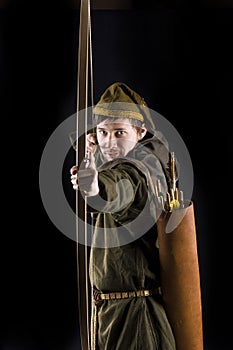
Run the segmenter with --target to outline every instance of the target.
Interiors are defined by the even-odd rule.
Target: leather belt
[[[155,295],[161,295],[161,289],[162,288],[158,287],[157,288],[149,290],[130,291],[126,292],[118,292],[102,293],[96,290],[93,291],[93,296],[94,302],[99,302],[104,300],[108,300],[125,299],[139,297],[145,297]]]

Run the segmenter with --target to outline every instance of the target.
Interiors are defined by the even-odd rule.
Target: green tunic
[[[157,235],[156,224],[154,218],[154,207],[148,204],[148,179],[143,169],[135,165],[133,158],[143,162],[152,176],[153,180],[160,179],[163,189],[166,190],[166,183],[165,168],[154,151],[156,145],[153,140],[144,144],[143,148],[138,147],[124,159],[110,162],[99,168],[99,179],[100,195],[104,200],[103,204],[96,198],[90,198],[89,205],[93,208],[96,199],[99,204],[90,259],[90,278],[93,289],[103,293],[148,290],[153,289],[160,286],[159,265],[159,253],[156,245]],[[92,336],[96,339],[96,349],[101,350],[175,350],[174,338],[161,301],[161,296],[154,296],[134,297],[126,299],[102,300],[93,306],[93,321],[95,325]],[[127,180],[120,189],[115,186],[122,179]],[[136,225],[130,226],[142,211],[143,213]],[[146,231],[147,223],[150,228]],[[138,233],[142,228],[142,234]],[[122,206],[123,202],[128,204]]]

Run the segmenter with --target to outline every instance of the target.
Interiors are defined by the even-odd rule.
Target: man
[[[84,192],[87,198],[89,209],[93,214],[95,227],[90,259],[90,278],[93,289],[93,348],[101,350],[139,350],[143,349],[154,350],[175,350],[175,343],[173,334],[161,301],[160,290],[160,271],[156,221],[161,211],[152,190],[159,183],[159,192],[166,193],[169,180],[169,174],[167,170],[169,155],[167,145],[154,136],[155,128],[146,104],[142,97],[125,84],[118,82],[108,87],[94,109],[94,120],[96,133],[92,133],[87,136],[87,155],[84,168],[80,169],[76,166],[71,168],[71,181],[75,190],[79,189]]]

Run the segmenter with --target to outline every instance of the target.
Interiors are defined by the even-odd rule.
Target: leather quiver
[[[175,338],[177,350],[203,350],[202,310],[200,280],[196,234],[193,202],[189,202],[185,208],[175,210],[171,212],[163,212],[158,220],[158,241],[159,247],[161,282],[162,296],[165,310]]]

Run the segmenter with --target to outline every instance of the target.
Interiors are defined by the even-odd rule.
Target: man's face
[[[140,139],[143,137],[133,125],[131,125],[129,121],[122,119],[124,118],[120,118],[113,121],[107,120],[102,122],[97,125],[97,140],[101,151],[106,161],[110,161],[117,158],[126,156],[130,150],[132,150]]]

